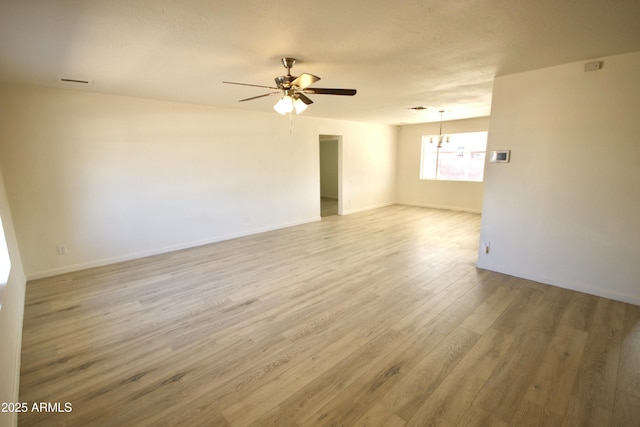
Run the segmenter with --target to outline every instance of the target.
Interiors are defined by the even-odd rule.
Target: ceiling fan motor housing
[[[291,87],[291,83],[294,79],[294,77],[290,75],[285,75],[287,76],[279,76],[274,79],[277,86],[279,88],[287,89]]]

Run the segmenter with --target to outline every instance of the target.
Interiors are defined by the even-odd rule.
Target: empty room
[[[0,426],[640,426],[640,25],[640,4],[634,0],[512,2],[363,1],[276,3],[154,0],[0,0]]]

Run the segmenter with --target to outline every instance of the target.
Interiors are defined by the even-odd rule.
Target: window
[[[438,149],[438,135],[427,135],[422,137],[422,151],[421,158],[420,179],[427,180],[443,180],[476,181],[481,182],[483,178],[487,139],[487,132],[468,132],[470,133],[448,134],[449,142],[442,142],[442,147]]]
[[[5,238],[4,231],[2,224],[1,217],[0,220],[0,310],[2,306],[2,296],[4,288],[7,282],[11,267],[8,250]]]

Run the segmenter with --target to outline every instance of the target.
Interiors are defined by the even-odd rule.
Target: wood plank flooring
[[[640,307],[545,285],[475,268],[480,215],[403,206],[393,206],[346,216],[329,216],[318,222],[27,283],[20,391],[21,402],[71,402],[71,413],[30,412],[19,415],[20,426],[441,426],[640,426]]]

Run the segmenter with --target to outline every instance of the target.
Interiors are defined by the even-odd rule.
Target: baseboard
[[[555,281],[545,277],[538,276],[534,274],[517,274],[498,268],[485,266],[478,262],[475,267],[482,269],[525,279],[552,286],[584,293],[613,300],[640,306],[640,297],[621,293],[608,291],[604,289],[591,287],[572,283]]]
[[[385,202],[385,203],[374,205],[369,206],[361,208],[347,210],[343,209],[342,215],[348,215],[366,211],[380,208],[394,205],[397,203],[393,202]]]
[[[462,207],[448,206],[428,204],[416,203],[412,202],[396,201],[395,204],[402,205],[420,207],[435,209],[455,211],[474,213],[481,214],[482,210],[475,209]]]
[[[322,217],[318,216],[298,221],[254,229],[242,232],[219,236],[212,238],[175,245],[144,251],[132,253],[121,256],[103,259],[56,268],[44,270],[27,275],[27,280],[35,280],[92,268],[99,267],[142,258],[205,245],[276,230],[295,226],[313,222],[320,221]]]

